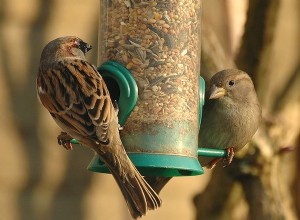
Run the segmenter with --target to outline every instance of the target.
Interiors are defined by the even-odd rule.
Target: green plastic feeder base
[[[147,176],[162,176],[166,177],[181,176],[189,176],[200,175],[204,173],[203,169],[199,163],[197,158],[188,157],[184,156],[176,155],[154,154],[138,153],[128,153],[129,157],[133,163],[137,168],[142,175]],[[105,164],[100,160],[99,156],[95,155],[89,165],[87,169],[90,171],[104,173],[110,173]]]

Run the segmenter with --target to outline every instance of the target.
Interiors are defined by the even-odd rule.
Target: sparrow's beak
[[[209,91],[210,97],[209,95],[209,99],[217,99],[225,95],[226,94],[226,90],[225,89],[221,87],[217,87],[216,85],[212,85]]]
[[[91,45],[86,43],[83,41],[81,41],[79,46],[81,50],[85,53],[86,53],[93,48],[92,47]]]

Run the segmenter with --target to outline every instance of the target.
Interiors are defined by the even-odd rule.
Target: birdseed
[[[199,81],[200,45],[200,21],[199,17],[200,9],[200,1],[196,0],[109,0],[107,1],[100,1],[101,6],[100,16],[99,51],[100,63],[110,60],[116,61],[124,65],[132,73],[136,80],[139,88],[139,95],[137,105],[127,121],[125,126],[126,130],[134,131],[138,131],[146,124],[155,124],[162,123],[168,126],[173,126],[174,121],[180,121],[184,120],[191,121],[193,125],[198,126]]]

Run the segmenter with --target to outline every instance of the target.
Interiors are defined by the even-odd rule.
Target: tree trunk
[[[239,53],[235,59],[237,67],[249,73],[254,80],[259,98],[263,108],[263,120],[258,131],[249,145],[229,167],[225,169],[218,168],[214,171],[210,182],[204,192],[198,194],[194,201],[197,208],[197,219],[280,219],[296,219],[299,215],[299,169],[295,168],[296,164],[292,161],[299,161],[299,149],[295,150],[299,145],[300,100],[299,95],[299,49],[296,53],[294,48],[299,48],[299,32],[295,18],[299,18],[298,1],[264,1],[254,0],[249,1],[249,5],[243,38]],[[224,56],[211,52],[216,50],[208,45],[216,45],[214,37],[207,37],[207,42],[203,42],[203,59],[204,72],[216,72],[216,66],[228,67],[223,63]],[[239,212],[235,211],[242,205],[240,201],[244,201],[244,207]],[[288,29],[286,26],[288,21],[293,28]],[[232,197],[237,198],[232,204],[231,200]],[[295,211],[295,205],[298,209],[298,215]]]

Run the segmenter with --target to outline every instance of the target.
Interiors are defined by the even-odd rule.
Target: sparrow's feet
[[[225,149],[227,153],[225,158],[216,158],[209,162],[209,164],[205,166],[209,169],[213,169],[219,161],[223,160],[223,166],[224,168],[228,166],[232,161],[235,153],[234,152],[234,148],[232,147],[230,147]]]
[[[223,167],[227,167],[230,163],[231,165],[231,163],[233,159],[235,154],[234,149],[233,147],[230,147],[225,149],[227,151],[227,155],[223,160]]]
[[[57,138],[58,142],[58,144],[63,146],[64,148],[68,150],[72,150],[73,148],[72,143],[71,145],[71,141],[73,138],[65,132],[61,132],[58,136]]]

